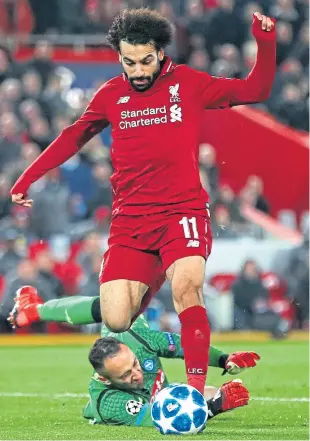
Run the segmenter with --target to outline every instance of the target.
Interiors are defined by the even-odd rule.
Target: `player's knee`
[[[125,324],[116,323],[112,323],[109,322],[105,323],[107,327],[111,332],[116,333],[122,333],[127,331],[130,327],[130,322]]]
[[[105,324],[110,331],[115,333],[119,333],[127,331],[129,329],[131,325],[131,321],[129,318],[125,317],[120,317],[114,316],[116,317],[107,317],[103,320]]]

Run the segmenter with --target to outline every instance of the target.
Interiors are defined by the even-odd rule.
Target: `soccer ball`
[[[169,386],[158,393],[152,406],[151,413],[154,425],[159,430],[161,434],[196,434],[202,431],[205,427],[208,416],[208,408],[207,403],[203,395],[194,388],[188,385],[182,384]]]

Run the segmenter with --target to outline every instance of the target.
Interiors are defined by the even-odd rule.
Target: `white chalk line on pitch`
[[[60,393],[56,394],[40,393],[33,393],[11,392],[0,392],[0,397],[17,397],[50,398],[54,399],[65,398],[88,398],[90,395],[83,393]],[[310,398],[302,397],[297,397],[293,398],[289,397],[288,398],[266,397],[252,397],[251,400],[256,401],[282,402],[310,402]]]

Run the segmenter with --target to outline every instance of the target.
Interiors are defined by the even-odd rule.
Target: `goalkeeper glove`
[[[249,393],[246,387],[243,385],[241,380],[234,380],[223,384],[212,399],[208,400],[208,418],[212,418],[218,414],[240,407],[248,405],[250,397]]]
[[[258,360],[260,360],[260,356],[254,352],[235,352],[230,354],[226,360],[225,365],[225,369],[223,373],[224,374],[227,372],[232,375],[238,375],[247,368],[255,367]]]

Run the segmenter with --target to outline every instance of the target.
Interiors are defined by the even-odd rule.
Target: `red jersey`
[[[113,141],[111,148],[111,157],[114,170],[111,182],[114,195],[113,214],[136,215],[156,213],[172,210],[199,209],[204,207],[208,197],[200,182],[198,155],[200,132],[204,110],[229,107],[242,104],[253,103],[265,100],[270,94],[275,72],[275,31],[267,33],[261,30],[259,21],[254,19],[253,31],[258,43],[258,51],[256,64],[245,80],[212,77],[208,74],[194,70],[185,65],[176,65],[166,57],[160,75],[150,89],[144,92],[138,92],[132,87],[124,74],[110,80],[97,91],[85,112],[76,123],[65,129],[62,133],[49,147],[24,173],[11,190],[12,194],[21,193],[25,195],[30,185],[51,169],[57,167],[73,155],[92,137],[111,124]]]

